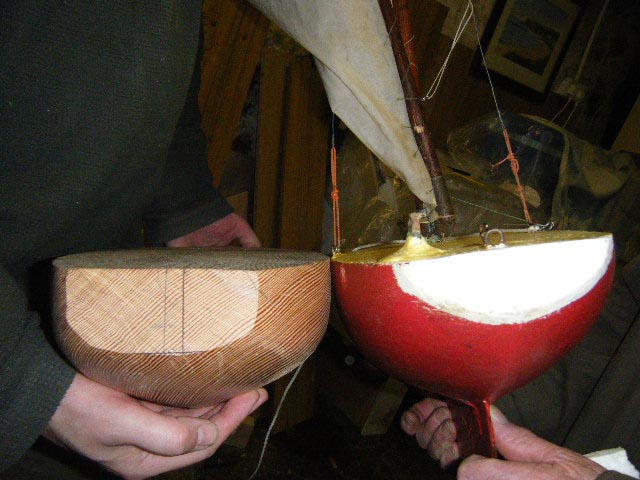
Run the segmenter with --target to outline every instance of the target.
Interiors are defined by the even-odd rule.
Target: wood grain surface
[[[251,389],[267,384],[294,369],[316,348],[326,329],[330,297],[329,258],[318,253],[282,250],[204,249],[142,249],[79,254],[55,259],[54,313],[56,338],[66,356],[77,369],[90,378],[136,397],[163,404],[187,407],[211,405]]]

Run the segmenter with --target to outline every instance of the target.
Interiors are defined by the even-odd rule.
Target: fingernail
[[[262,395],[260,391],[257,391],[257,398],[250,410],[250,414],[252,413],[263,404],[264,404],[268,397],[266,390],[263,390],[264,395],[263,393]]]
[[[198,429],[198,433],[197,448],[205,448],[210,446],[214,444],[218,441],[219,435],[219,430],[216,424],[210,422],[200,426]]]
[[[459,458],[459,454],[457,446],[454,444],[452,444],[444,450],[440,458],[440,462],[441,468],[446,469],[448,466]]]
[[[448,420],[444,422],[443,423],[443,427],[447,433],[455,438],[457,434],[455,424],[452,420]]]
[[[419,423],[419,419],[416,414],[410,411],[407,411],[403,416],[403,420],[407,426],[412,427]]]
[[[508,419],[506,417],[498,408],[491,404],[490,408],[491,418],[493,422],[500,424],[506,424],[508,423]]]

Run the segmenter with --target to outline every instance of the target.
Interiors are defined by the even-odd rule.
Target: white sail
[[[393,53],[378,2],[374,0],[250,0],[252,4],[303,46],[314,56],[332,109],[345,124],[373,153],[402,179],[416,196],[429,205],[435,205],[431,187],[431,182],[412,133]]]

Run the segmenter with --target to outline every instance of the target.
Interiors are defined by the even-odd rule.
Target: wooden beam
[[[301,58],[291,65],[288,78],[289,86],[283,145],[283,159],[280,236],[279,247],[284,248],[294,248],[320,251],[322,238],[322,224],[327,171],[327,162],[329,154],[329,108],[321,81],[310,56]]]
[[[282,143],[280,206],[278,228],[278,246],[282,248],[320,251],[322,240],[322,224],[329,149],[329,109],[321,80],[309,55],[297,58],[290,64],[287,72]],[[307,361],[286,399],[274,428],[275,432],[286,429],[313,417],[315,398],[315,357],[311,356]],[[274,406],[278,404],[289,380],[290,375],[274,383],[272,395]]]
[[[254,196],[254,229],[264,247],[277,247],[279,232],[278,222],[279,218],[280,178],[285,99],[288,68],[294,57],[278,46],[271,44],[264,47],[261,60],[258,126]]]
[[[199,102],[202,113],[202,127],[208,139],[207,157],[215,185],[219,185],[227,162],[241,117],[247,94],[258,63],[269,23],[265,17],[246,2],[239,0],[205,0],[203,7],[204,48]]]

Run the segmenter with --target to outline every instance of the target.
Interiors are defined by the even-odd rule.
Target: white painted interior
[[[466,319],[489,324],[523,323],[543,316],[568,305],[588,292],[605,273],[613,254],[613,240],[610,236],[485,250],[432,259],[395,264],[393,269],[400,287],[406,292],[438,308]]]

